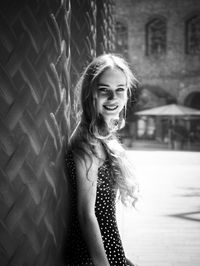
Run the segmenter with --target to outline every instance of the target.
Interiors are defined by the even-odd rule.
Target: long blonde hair
[[[122,57],[112,54],[104,54],[94,59],[85,70],[77,84],[75,92],[76,100],[75,104],[78,124],[70,139],[69,148],[77,155],[83,158],[87,155],[90,157],[92,163],[91,153],[96,156],[97,156],[92,143],[93,139],[99,140],[103,145],[109,158],[111,164],[113,177],[114,177],[117,188],[119,188],[121,201],[126,205],[130,201],[134,204],[137,199],[137,185],[134,180],[130,165],[129,166],[125,156],[124,150],[121,145],[116,136],[116,130],[110,132],[106,123],[104,120],[103,116],[97,113],[96,103],[95,99],[97,82],[98,82],[100,76],[108,69],[118,68],[123,72],[126,78],[128,93],[129,98],[136,88],[138,83],[136,78],[133,74],[128,64]],[[125,115],[123,109],[119,115],[120,117],[117,127],[119,129],[122,125],[122,121]]]

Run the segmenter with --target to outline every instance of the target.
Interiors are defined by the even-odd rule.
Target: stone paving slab
[[[152,151],[127,151],[130,158],[133,163],[135,172],[139,182],[141,193],[141,197],[137,211],[133,209],[126,209],[120,205],[118,207],[118,221],[124,247],[127,257],[139,266],[200,266],[200,153],[196,152]]]

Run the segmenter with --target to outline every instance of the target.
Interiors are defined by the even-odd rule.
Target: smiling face
[[[119,113],[121,112],[127,101],[127,83],[125,74],[118,68],[113,68],[115,69],[107,69],[100,77],[97,86],[97,112],[101,114],[108,125],[110,123],[111,119],[119,119]]]

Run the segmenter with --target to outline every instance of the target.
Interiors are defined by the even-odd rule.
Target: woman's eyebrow
[[[120,84],[116,86],[120,87],[118,86],[126,87],[126,84]]]
[[[109,85],[101,83],[98,83],[98,86],[102,86],[109,87]]]
[[[101,83],[98,83],[98,86],[102,86],[109,87],[109,85]],[[117,87],[123,86],[121,87],[126,87],[126,84],[118,84]]]

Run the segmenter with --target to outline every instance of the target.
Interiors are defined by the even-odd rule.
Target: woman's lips
[[[103,105],[104,108],[109,111],[113,111],[117,109],[118,107],[118,105]]]

